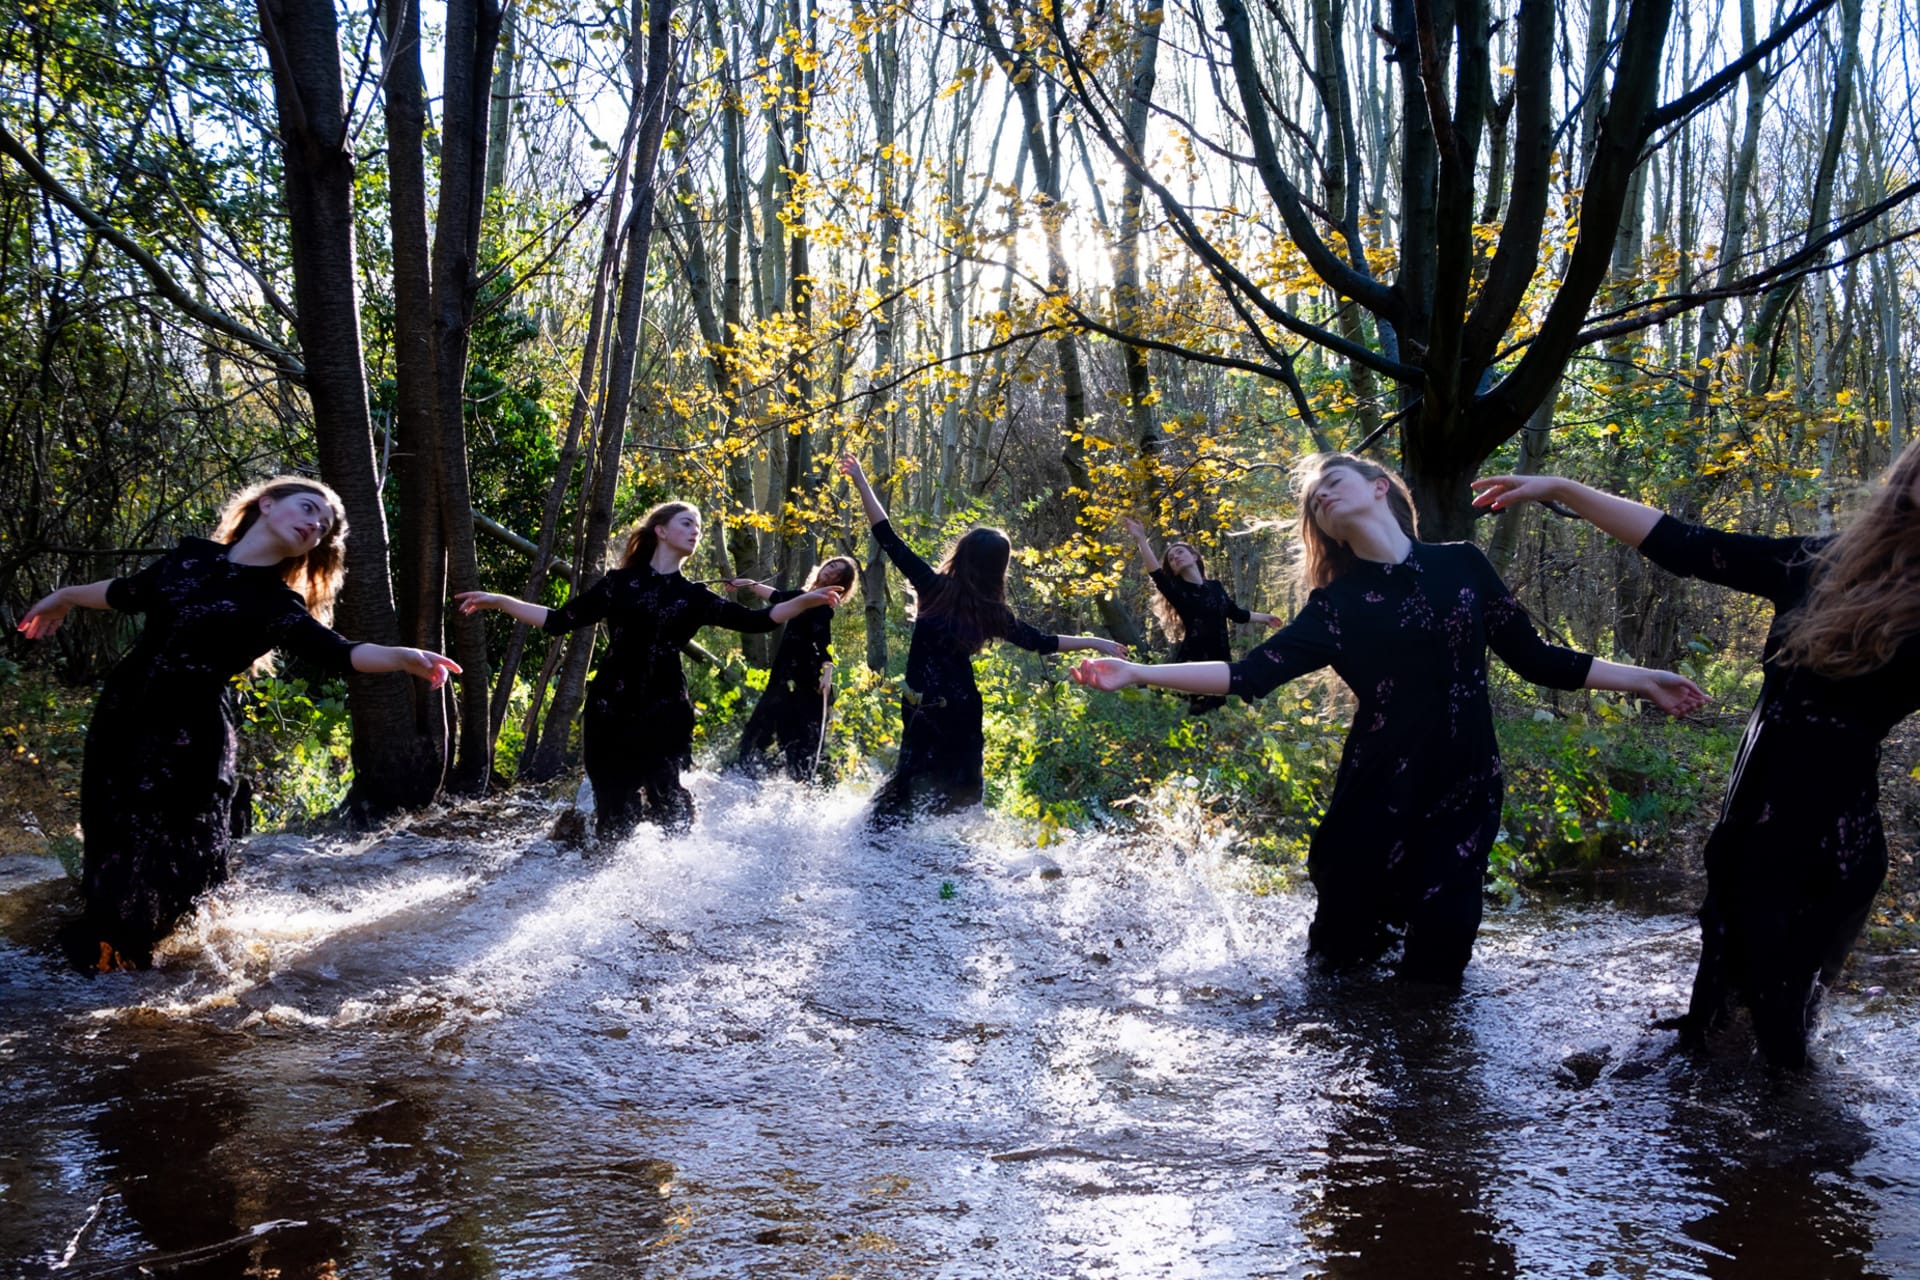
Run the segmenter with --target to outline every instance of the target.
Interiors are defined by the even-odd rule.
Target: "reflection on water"
[[[50,936],[71,906],[65,885],[17,859],[0,883],[0,1258],[5,1274],[257,1276],[1302,1276],[1894,1276],[1920,1273],[1920,1144],[1911,993],[1838,998],[1816,1074],[1777,1084],[1745,1062],[1675,1060],[1648,1020],[1680,1009],[1693,957],[1692,922],[1669,907],[1570,901],[1492,915],[1461,992],[1310,972],[1301,960],[1308,901],[1251,892],[1231,857],[1091,835],[1037,857],[1010,827],[949,822],[870,844],[853,794],[813,795],[702,778],[700,828],[680,841],[645,832],[619,849],[582,857],[540,840],[547,811],[512,804],[352,847],[266,837],[158,973],[89,981],[58,972]]]

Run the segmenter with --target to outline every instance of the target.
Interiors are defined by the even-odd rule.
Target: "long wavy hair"
[[[1296,531],[1302,552],[1301,580],[1310,589],[1326,586],[1352,568],[1357,559],[1352,550],[1323,531],[1312,517],[1312,498],[1326,472],[1337,467],[1349,468],[1366,481],[1385,479],[1388,483],[1387,502],[1399,525],[1409,538],[1417,538],[1416,518],[1411,495],[1404,481],[1395,473],[1367,459],[1346,453],[1328,452],[1303,457],[1295,468],[1294,481],[1301,505]]]
[[[677,501],[666,501],[653,506],[629,535],[619,567],[623,569],[650,563],[659,543],[659,530],[682,512],[699,512],[693,504]]]
[[[841,603],[845,604],[854,594],[858,586],[857,566],[852,558],[842,555],[830,557],[816,565],[806,580],[803,589],[810,591],[822,586],[835,586],[843,588]]]
[[[943,580],[937,588],[916,600],[915,619],[945,618],[967,651],[978,653],[992,640],[1005,634],[1010,609],[1006,603],[1006,575],[1012,547],[1006,533],[994,528],[976,527],[957,540],[938,570]]]
[[[1778,660],[1835,679],[1876,671],[1892,660],[1904,641],[1920,633],[1920,502],[1915,499],[1915,484],[1920,481],[1920,441],[1904,450],[1870,493],[1856,518],[1843,531],[1811,552],[1812,587],[1805,601],[1784,619],[1784,640]]]
[[[1170,642],[1177,645],[1184,641],[1186,635],[1184,623],[1164,593],[1155,590],[1149,606],[1150,611],[1160,629]],[[1163,567],[1172,550],[1178,547],[1184,547],[1192,553],[1203,582],[1207,578],[1204,559],[1198,549],[1188,542],[1176,539],[1165,544],[1161,556]],[[1177,578],[1179,575],[1168,569],[1169,574]]]
[[[299,476],[283,475],[250,486],[231,497],[220,513],[213,538],[228,546],[238,541],[261,517],[259,505],[261,498],[281,499],[300,493],[312,494],[327,503],[330,514],[328,525],[315,547],[304,555],[286,558],[278,567],[282,580],[304,599],[308,611],[323,624],[331,624],[335,602],[346,574],[344,550],[349,525],[339,496],[325,484]]]

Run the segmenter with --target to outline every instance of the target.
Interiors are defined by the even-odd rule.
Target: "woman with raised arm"
[[[1493,476],[1474,481],[1477,504],[1501,511],[1523,501],[1558,503],[1667,570],[1768,599],[1775,610],[1763,648],[1763,685],[1735,758],[1722,813],[1705,846],[1708,889],[1699,912],[1703,943],[1688,1014],[1675,1021],[1688,1048],[1699,1048],[1734,999],[1746,1004],[1760,1051],[1775,1068],[1802,1067],[1822,990],[1836,979],[1886,874],[1887,854],[1878,808],[1878,746],[1894,725],[1920,707],[1920,445],[1910,445],[1891,467],[1858,517],[1839,535],[1775,538],[1732,534],[1682,522],[1650,507],[1553,476]]]
[[[459,666],[436,652],[349,641],[327,627],[343,576],[347,524],[339,497],[322,483],[285,475],[253,486],[232,497],[221,514],[213,540],[190,538],[132,576],[60,588],[34,605],[17,628],[34,641],[55,634],[75,606],[145,614],[145,624],[134,646],[107,678],[89,725],[82,777],[82,883],[86,915],[61,935],[75,966],[89,972],[147,968],[155,946],[229,870],[237,776],[237,707],[231,681],[250,668],[268,668],[270,652],[284,649],[331,673],[407,671],[439,687]]]
[[[900,753],[893,773],[876,794],[868,821],[879,829],[905,824],[919,811],[950,812],[979,803],[983,796],[983,705],[973,676],[972,657],[997,638],[1042,655],[1083,649],[1123,656],[1126,647],[1103,637],[1049,635],[1020,620],[1006,603],[1006,574],[1012,545],[1002,531],[977,526],[959,539],[936,571],[900,539],[858,461],[850,454],[841,458],[840,471],[854,482],[877,543],[911,584],[917,602],[907,661]]]
[[[1482,912],[1482,882],[1501,817],[1503,778],[1488,695],[1487,648],[1528,680],[1558,689],[1594,688],[1636,693],[1679,715],[1704,701],[1695,685],[1676,675],[1612,663],[1544,643],[1483,554],[1470,543],[1416,542],[1411,501],[1400,479],[1371,461],[1338,453],[1309,457],[1301,466],[1303,576],[1311,593],[1292,622],[1237,663],[1205,662],[1152,666],[1106,660],[1088,661],[1073,673],[1076,681],[1105,691],[1143,684],[1200,694],[1260,697],[1287,681],[1330,665],[1358,699],[1328,809],[1311,841],[1308,866],[1318,899],[1308,950],[1336,967],[1377,960],[1403,935],[1402,975],[1419,980],[1456,983],[1468,962]]]
[[[1205,565],[1198,551],[1186,541],[1167,542],[1163,558],[1155,555],[1142,523],[1130,515],[1123,521],[1137,548],[1142,563],[1158,591],[1152,610],[1164,633],[1174,642],[1173,662],[1231,661],[1230,623],[1251,623],[1279,626],[1282,620],[1269,613],[1250,611],[1236,603],[1221,583],[1205,576]],[[1225,704],[1225,697],[1195,696],[1187,698],[1192,713],[1205,714]]]
[[[825,721],[832,700],[832,624],[836,609],[811,610],[788,623],[772,662],[768,682],[745,727],[733,766],[756,775],[765,771],[767,751],[776,747],[784,758],[787,773],[795,782],[813,779],[824,740]],[[777,605],[824,586],[839,588],[843,604],[855,590],[858,572],[852,558],[834,555],[814,567],[801,591],[782,590],[748,579],[732,579],[728,585],[735,590],[749,590]]]
[[[758,612],[729,601],[682,577],[681,566],[697,547],[701,531],[700,513],[690,504],[670,500],[652,507],[629,537],[620,564],[591,588],[554,609],[501,594],[473,591],[456,595],[462,614],[495,609],[556,636],[605,620],[611,640],[589,688],[583,716],[585,767],[594,792],[597,837],[604,842],[625,838],[641,820],[657,823],[670,832],[686,831],[693,822],[694,804],[679,775],[690,766],[695,715],[679,657],[682,648],[702,626],[717,626],[741,632],[766,632],[802,611],[838,600],[837,588],[820,588]]]

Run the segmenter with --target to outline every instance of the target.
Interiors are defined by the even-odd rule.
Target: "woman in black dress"
[[[835,607],[811,610],[788,623],[779,643],[764,690],[745,726],[733,766],[758,776],[765,769],[767,751],[777,747],[784,758],[788,776],[799,782],[813,779],[824,740],[825,719],[831,703],[833,671],[831,637]],[[843,604],[851,595],[857,582],[857,567],[849,556],[833,556],[815,567],[800,591],[782,590],[748,579],[734,579],[727,585],[736,590],[750,590],[777,605],[824,586],[839,588]]]
[[[1309,597],[1293,621],[1237,663],[1206,662],[1151,666],[1108,660],[1088,661],[1072,674],[1078,682],[1108,691],[1142,683],[1189,693],[1259,698],[1286,681],[1330,665],[1358,699],[1328,809],[1311,842],[1307,867],[1318,894],[1309,951],[1337,967],[1376,960],[1403,934],[1402,975],[1425,981],[1456,982],[1469,960],[1482,911],[1482,882],[1501,817],[1503,778],[1488,696],[1486,651],[1490,647],[1522,677],[1550,687],[1608,689],[1639,694],[1678,715],[1704,700],[1694,684],[1677,675],[1615,664],[1544,643],[1483,554],[1470,543],[1415,542],[1412,504],[1400,479],[1364,458],[1325,453],[1303,463],[1300,532]]]
[[[947,813],[978,804],[983,796],[983,704],[972,671],[972,657],[997,638],[1041,654],[1089,649],[1122,656],[1126,647],[1103,637],[1049,635],[1020,620],[1005,602],[1006,571],[1012,549],[1004,532],[988,528],[973,528],[957,542],[938,570],[927,564],[897,534],[856,458],[846,455],[839,469],[855,483],[876,541],[911,584],[917,601],[908,654],[900,752],[894,771],[875,795],[868,822],[877,829],[903,825],[919,811]]]
[[[1181,540],[1167,543],[1163,558],[1155,555],[1142,523],[1129,515],[1124,522],[1137,547],[1142,562],[1159,593],[1152,608],[1161,629],[1174,644],[1173,662],[1231,661],[1230,624],[1251,622],[1274,627],[1283,621],[1270,613],[1250,611],[1236,603],[1220,582],[1206,577],[1204,562],[1196,548]],[[1202,715],[1225,704],[1223,697],[1192,696],[1187,700],[1193,713]]]
[[[1822,990],[1836,979],[1887,871],[1887,852],[1878,809],[1878,746],[1894,725],[1920,707],[1920,446],[1910,446],[1895,463],[1859,518],[1837,536],[1773,538],[1732,534],[1681,522],[1655,509],[1551,476],[1497,476],[1476,480],[1477,503],[1500,511],[1522,501],[1558,502],[1667,570],[1764,597],[1775,611],[1763,646],[1763,686],[1737,752],[1721,814],[1705,845],[1708,890],[1699,912],[1703,942],[1688,1013],[1676,1022],[1685,1046],[1698,1049],[1735,999],[1749,1008],[1755,1040],[1769,1063],[1782,1069],[1803,1066]]]
[[[438,686],[459,669],[449,658],[428,651],[348,641],[326,626],[342,578],[347,525],[338,496],[319,482],[284,476],[242,491],[224,509],[213,541],[192,538],[130,577],[64,587],[35,604],[18,627],[31,640],[53,635],[74,606],[146,614],[146,623],[133,648],[108,677],[89,725],[82,781],[84,918],[62,934],[75,965],[92,972],[149,967],[154,946],[228,870],[236,779],[236,709],[230,682],[276,649],[284,649],[332,673],[407,671]]]
[[[702,527],[697,509],[683,502],[665,502],[651,509],[629,538],[619,566],[557,610],[501,594],[473,591],[455,596],[463,614],[495,608],[555,636],[605,620],[611,640],[589,688],[583,718],[585,766],[595,797],[596,833],[603,842],[624,838],[641,821],[654,822],[675,833],[692,825],[694,804],[679,775],[690,766],[694,713],[680,661],[681,648],[705,625],[745,632],[765,632],[802,611],[838,600],[836,588],[820,588],[763,611],[749,610],[685,579],[679,569],[697,546]]]

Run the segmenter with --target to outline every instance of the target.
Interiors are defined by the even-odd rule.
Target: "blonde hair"
[[[659,542],[658,530],[683,512],[699,513],[697,507],[681,501],[665,501],[651,508],[629,536],[620,565],[623,569],[650,562]]]
[[[1784,642],[1778,656],[1781,662],[1836,679],[1862,675],[1887,665],[1906,639],[1920,633],[1920,502],[1915,501],[1914,486],[1920,479],[1920,443],[1910,444],[1882,477],[1859,514],[1841,533],[1809,553],[1813,582],[1806,600],[1784,618]]]
[[[1322,530],[1314,520],[1311,509],[1314,492],[1329,470],[1346,467],[1368,482],[1382,478],[1388,482],[1386,500],[1399,525],[1409,538],[1417,538],[1415,512],[1410,492],[1400,476],[1374,462],[1347,453],[1327,452],[1306,456],[1295,467],[1294,482],[1301,504],[1296,531],[1302,551],[1301,579],[1309,589],[1326,586],[1352,568],[1357,559],[1351,549]]]
[[[264,498],[280,499],[301,493],[316,495],[329,506],[330,519],[316,546],[301,556],[289,557],[278,566],[282,580],[303,598],[309,612],[322,624],[331,624],[336,599],[346,574],[344,548],[349,526],[340,496],[324,483],[298,476],[283,475],[252,485],[228,500],[218,519],[213,540],[230,545],[238,541],[260,518],[259,501]]]

